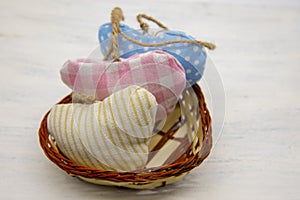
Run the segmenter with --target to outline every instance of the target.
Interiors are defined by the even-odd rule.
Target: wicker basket
[[[107,185],[128,187],[129,188],[141,189],[157,187],[172,183],[179,180],[194,168],[201,164],[205,158],[209,155],[212,145],[212,139],[211,120],[202,91],[198,85],[193,85],[193,89],[198,99],[199,111],[199,125],[201,125],[197,131],[192,143],[185,152],[181,152],[186,144],[186,140],[179,140],[176,136],[176,134],[183,132],[185,123],[182,123],[181,117],[176,110],[169,115],[167,122],[164,127],[159,133],[155,135],[151,142],[152,152],[154,148],[162,149],[172,145],[172,141],[178,141],[182,144],[163,159],[165,159],[173,154],[178,154],[182,155],[173,162],[159,167],[148,168],[135,172],[124,172],[106,171],[82,166],[74,162],[63,155],[55,145],[55,143],[52,138],[47,129],[47,117],[49,113],[48,111],[42,120],[39,132],[39,136],[40,144],[46,155],[51,161],[66,172],[72,175],[80,178],[86,181],[98,184]],[[186,89],[186,96],[184,100],[188,108],[192,98],[190,94]],[[68,95],[57,104],[72,103],[71,95]],[[184,138],[192,133],[185,132],[185,136],[179,138]]]
[[[66,172],[71,175],[92,183],[104,185],[119,186],[137,189],[153,188],[169,184],[179,180],[196,167],[200,165],[209,154],[212,147],[212,139],[211,118],[205,102],[204,96],[199,86],[196,84],[188,89],[185,89],[180,97],[181,104],[177,104],[175,109],[167,118],[159,132],[152,137],[149,147],[149,156],[147,166],[143,169],[131,172],[106,171],[79,165],[62,154],[58,148],[53,138],[49,133],[47,127],[47,118],[50,111],[47,112],[41,123],[39,131],[39,138],[40,144],[45,154],[53,163]],[[58,104],[72,103],[72,93],[61,100]],[[112,56],[117,61],[116,57]]]

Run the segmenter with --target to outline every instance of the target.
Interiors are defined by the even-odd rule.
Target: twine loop
[[[134,39],[122,32],[119,26],[121,20],[124,20],[124,16],[122,11],[121,8],[117,7],[112,10],[111,16],[112,30],[112,36],[109,49],[107,53],[104,57],[104,61],[108,59],[111,54],[112,56],[113,62],[120,61],[119,57],[118,46],[118,36],[119,34],[124,38],[129,41],[138,45],[146,47],[156,47],[163,46],[171,44],[179,43],[183,43],[196,44],[201,45],[211,50],[213,50],[217,47],[212,43],[198,40],[174,40],[158,43],[152,44],[154,43],[144,43]],[[149,28],[149,25],[145,22],[142,21],[142,18],[144,18],[155,23],[160,27],[165,30],[169,29],[163,24],[157,20],[152,17],[145,14],[140,14],[138,15],[137,16],[137,20],[140,25],[141,29],[145,32],[148,32]]]
[[[140,28],[145,32],[148,32],[149,28],[149,25],[145,22],[142,21],[142,18],[146,19],[153,22],[159,26],[161,28],[165,30],[168,30],[168,28],[163,24],[154,18],[145,14],[138,14],[136,18],[137,18],[138,23],[140,24]]]

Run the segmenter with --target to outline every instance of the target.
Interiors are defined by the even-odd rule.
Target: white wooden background
[[[228,0],[185,0],[119,1],[91,0],[84,1],[74,0],[54,1],[48,0],[0,1],[0,133],[0,199],[135,199],[163,199],[167,200],[188,199],[300,199],[300,138],[299,134],[300,126],[300,86],[299,81],[300,75],[300,1],[278,0],[274,1]],[[160,19],[172,28],[184,30],[200,39],[214,41],[219,48],[210,54],[223,80],[226,97],[226,116],[222,135],[208,159],[182,181],[164,188],[140,191],[92,185],[70,177],[47,160],[38,144],[37,132],[41,118],[54,103],[70,91],[59,79],[59,68],[68,59],[88,56],[91,51],[97,47],[97,33],[99,25],[109,20],[111,9],[115,6],[122,6],[126,19],[126,23],[136,27],[135,14],[144,12]]]

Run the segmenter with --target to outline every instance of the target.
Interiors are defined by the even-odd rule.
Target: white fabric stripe
[[[80,123],[81,118],[83,110],[82,107],[77,107],[73,106],[71,107],[75,109],[72,109],[71,124],[71,134],[72,140],[74,144],[74,148],[76,149],[76,154],[78,155],[79,159],[79,163],[84,164],[82,165],[90,166],[94,168],[99,168],[99,166],[102,167],[102,165],[94,159],[92,157],[86,150],[85,147],[84,147],[80,137],[76,137],[78,134],[77,124]],[[74,120],[77,118],[78,115],[78,121]]]
[[[123,130],[135,138],[136,138],[137,142],[142,144],[144,141],[144,139],[139,137],[138,136],[137,131],[133,125],[131,118],[132,118],[129,114],[128,108],[129,102],[126,102],[124,99],[124,92],[122,89],[118,95],[114,95],[119,97],[120,101],[115,101],[116,104],[119,104],[119,107],[122,108],[123,113],[123,117],[125,120],[124,125],[125,123],[125,126],[122,127],[122,131]],[[143,148],[144,145],[138,145],[140,149],[141,149],[143,153],[147,153],[148,149],[149,148]],[[130,126],[127,125],[127,127],[126,124],[129,124]]]
[[[70,137],[69,139],[70,134],[65,134],[66,130],[70,130],[70,123],[67,122],[70,122],[70,114],[69,116],[70,106],[72,105],[68,105],[63,107],[62,106],[63,112],[61,116],[61,130],[60,135],[65,138],[65,143],[67,151],[68,155],[69,153],[70,158],[76,162],[78,162],[77,158],[74,154],[73,149],[71,146],[70,141]]]
[[[137,92],[136,91],[137,98],[131,98],[129,99],[133,102],[132,105],[139,109],[135,109],[136,111],[137,116],[136,116],[139,120],[137,121],[141,123],[139,124],[140,123],[133,124],[136,125],[138,130],[139,130],[140,135],[139,136],[144,138],[148,138],[151,136],[152,130],[150,130],[148,129],[154,126],[150,126],[148,125],[153,124],[154,120],[154,118],[152,121],[150,115],[152,114],[149,112],[149,108],[148,108],[145,106],[143,108],[143,104],[146,105],[145,100],[142,101],[142,100],[139,94],[141,93]],[[143,113],[142,109],[144,109],[144,111],[148,111]],[[144,113],[147,116],[143,116]],[[147,120],[148,119],[149,119],[151,120]]]
[[[103,109],[104,113],[103,112],[104,120],[104,126],[102,126],[102,129],[108,137],[107,143],[108,142],[111,146],[112,147],[106,150],[111,150],[113,153],[114,154],[110,156],[117,159],[115,159],[115,162],[120,166],[121,166],[120,170],[124,170],[124,166],[125,165],[125,168],[130,169],[130,166],[126,161],[122,155],[122,149],[121,149],[117,146],[113,135],[117,134],[112,130],[111,130],[109,122],[110,121],[112,120],[108,113],[108,105],[106,104],[107,105],[103,105]],[[124,164],[120,164],[120,162]]]
[[[57,112],[57,118],[56,116],[57,122],[56,120],[57,125],[58,129],[57,127],[57,132],[58,140],[61,141],[62,145],[64,148],[64,149],[63,153],[68,155],[69,154],[68,152],[69,150],[66,144],[65,138],[63,136],[62,132],[63,128],[62,127],[63,123],[62,119],[63,121],[64,106],[59,106]],[[71,159],[73,158],[71,157],[73,156],[69,155]]]
[[[137,151],[136,148],[137,147],[141,148],[142,144],[141,146],[140,143],[136,143],[136,141],[137,141],[135,137],[133,137],[126,132],[122,131],[120,127],[118,127],[117,129],[116,127],[117,135],[118,135],[122,137],[123,142],[126,146],[125,145],[126,150],[127,151],[123,153],[127,153],[132,160],[137,162],[135,162],[136,167],[134,168],[139,168],[139,167],[144,165],[146,161],[145,158],[146,155],[142,151],[143,156],[139,154],[141,153]],[[122,115],[122,113],[114,112],[112,112],[112,114],[114,113],[114,116],[121,118],[121,121],[120,121],[124,128],[124,121],[122,120],[127,119],[118,115]],[[117,120],[113,119],[115,127],[119,125],[114,122]],[[111,106],[116,104],[114,104],[113,103],[110,107],[112,110],[113,106]],[[113,102],[109,101],[110,104]],[[126,144],[130,144],[131,145],[126,145]]]
[[[139,138],[133,137],[133,133],[131,132],[127,132],[127,129],[123,128],[126,126],[131,126],[131,124],[132,123],[128,122],[127,118],[121,115],[121,110],[124,116],[124,109],[125,108],[121,109],[123,106],[118,103],[123,103],[120,97],[121,97],[120,93],[117,93],[119,94],[113,96],[115,97],[110,99],[110,103],[116,106],[112,106],[112,111],[114,114],[116,125],[118,125],[121,130],[122,134],[126,136],[126,140],[132,145],[128,146],[130,147],[132,152],[136,153],[139,157],[140,160],[142,160],[142,156],[140,155],[140,151],[137,149],[135,144],[140,144]],[[138,148],[144,153],[146,153],[145,149],[143,149],[143,145],[137,145]],[[116,100],[119,99],[119,101]]]
[[[107,102],[108,106],[107,110],[108,110],[109,115],[108,115],[111,119],[108,121],[113,125],[109,126],[113,128],[110,130],[114,131],[113,137],[114,137],[117,144],[120,148],[121,154],[127,154],[129,158],[129,162],[131,159],[134,170],[135,169],[139,167],[138,161],[139,163],[139,160],[140,162],[139,157],[136,157],[136,153],[134,153],[132,147],[131,149],[132,143],[132,142],[126,133],[122,132],[122,130],[118,126],[115,121],[114,115],[118,115],[118,113],[113,114],[112,107],[113,107],[111,103],[111,98],[109,98]],[[128,162],[128,159],[125,161]],[[128,144],[130,145],[125,145]],[[134,156],[135,158],[132,157]]]
[[[92,137],[92,131],[90,125],[91,124],[85,123],[88,121],[88,117],[89,111],[88,107],[84,108],[84,105],[82,109],[84,110],[83,115],[84,116],[80,122],[80,134],[79,134],[84,145],[87,151],[93,158],[97,159],[97,156],[94,151],[95,150],[98,148],[92,148],[91,141],[93,141],[94,140],[89,138]],[[88,126],[89,124],[89,128]]]
[[[111,148],[105,139],[98,136],[102,136],[102,134],[97,134],[97,132],[95,128],[95,123],[94,119],[95,117],[94,113],[94,109],[91,105],[88,110],[88,112],[87,116],[89,117],[85,122],[86,125],[87,123],[90,127],[90,129],[89,129],[92,133],[92,138],[93,138],[92,142],[93,146],[91,146],[87,149],[89,150],[93,150],[89,148],[94,148],[94,150],[96,150],[95,154],[93,154],[100,162],[104,162],[107,166],[112,166],[114,169],[114,163],[117,163],[118,166],[122,166],[116,161],[115,157],[110,153]],[[99,144],[100,140],[102,143],[102,145]],[[87,130],[86,135],[89,135]],[[113,160],[113,163],[110,161]]]
[[[138,140],[140,140],[142,144],[145,143],[146,140],[148,140],[148,138],[146,135],[144,130],[141,130],[139,124],[138,126],[138,122],[140,122],[140,119],[137,114],[137,116],[134,115],[139,111],[134,112],[134,110],[130,108],[137,106],[133,103],[135,102],[131,100],[132,98],[133,92],[138,88],[134,87],[136,88],[131,87],[130,89],[130,93],[125,97],[123,97],[128,99],[128,100],[126,104],[126,110],[128,111],[127,116],[130,121],[132,126],[135,131],[135,137],[140,139]],[[132,122],[132,118],[135,118],[136,116],[137,120],[133,121]],[[148,154],[148,148],[147,148],[145,150]]]
[[[70,129],[68,129],[66,130],[70,130],[70,143],[74,145],[73,147],[74,149],[74,153],[76,156],[77,154],[75,162],[76,161],[81,164],[87,165],[91,165],[93,167],[97,167],[91,162],[89,162],[88,155],[86,155],[86,159],[83,158],[85,157],[81,154],[84,153],[82,147],[81,149],[79,142],[80,144],[80,139],[78,136],[77,138],[75,137],[77,129],[76,128],[76,123],[74,117],[75,115],[76,117],[76,111],[78,111],[81,109],[75,109],[77,108],[71,105],[70,104],[71,108],[71,114],[70,125]]]

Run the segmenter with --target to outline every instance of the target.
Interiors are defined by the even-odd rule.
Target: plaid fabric
[[[158,109],[158,116],[162,117],[165,114],[172,112],[178,100],[179,96],[185,87],[186,82],[184,69],[178,61],[171,55],[165,52],[158,50],[153,51],[141,54],[137,54],[127,59],[123,59],[119,62],[98,62],[87,59],[80,59],[73,61],[67,61],[63,66],[61,70],[61,77],[64,83],[76,92],[84,93],[85,94],[95,96],[97,100],[102,100],[115,92],[125,88],[131,85],[138,85],[150,91],[155,97],[158,104],[162,106],[163,109]]]

